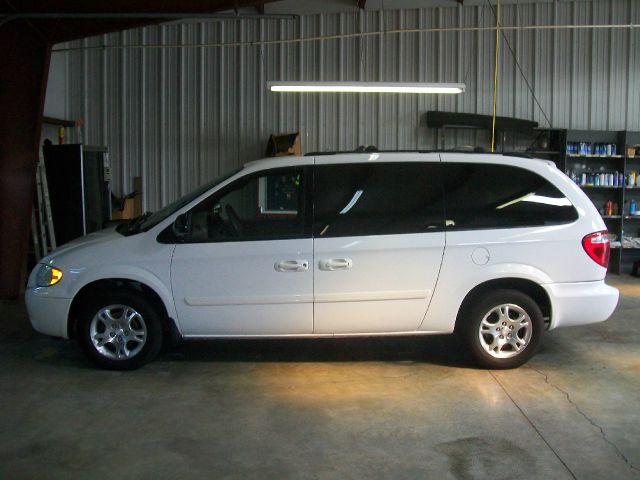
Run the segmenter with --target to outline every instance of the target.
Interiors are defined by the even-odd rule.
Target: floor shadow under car
[[[341,362],[374,361],[418,362],[460,367],[469,367],[474,366],[468,354],[455,337],[450,336],[412,336],[302,339],[234,339],[192,340],[184,341],[168,349],[160,355],[160,360],[187,362],[198,361],[249,362]]]

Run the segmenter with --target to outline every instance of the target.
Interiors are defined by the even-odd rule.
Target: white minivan
[[[190,339],[230,337],[313,337],[434,334],[458,333],[480,366],[491,368],[513,368],[532,357],[546,329],[605,321],[615,309],[619,291],[605,284],[610,245],[604,222],[587,196],[551,162],[503,155],[452,153],[371,153],[321,154],[260,160],[204,186],[157,211],[111,229],[92,234],[60,247],[34,268],[27,283],[26,302],[31,322],[38,332],[65,338],[75,337],[86,355],[100,366],[112,369],[134,369],[153,359],[168,336]]]

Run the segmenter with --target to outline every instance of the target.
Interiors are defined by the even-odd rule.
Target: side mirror
[[[178,240],[183,240],[188,237],[191,232],[191,216],[188,212],[178,216],[175,220],[172,226],[172,232]]]

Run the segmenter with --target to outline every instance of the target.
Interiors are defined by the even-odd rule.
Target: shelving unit
[[[632,263],[640,258],[640,239],[637,246],[628,244],[627,238],[640,238],[640,216],[629,215],[629,204],[633,198],[640,207],[640,186],[628,186],[625,181],[629,173],[633,171],[640,173],[640,155],[628,156],[628,148],[640,144],[640,132],[618,131],[593,131],[550,129],[537,129],[538,137],[533,147],[527,151],[532,155],[554,161],[559,168],[570,176],[572,173],[581,177],[582,173],[594,174],[620,172],[625,180],[624,184],[616,185],[582,185],[576,182],[586,193],[600,212],[604,213],[605,204],[610,200],[618,209],[611,215],[601,215],[618,246],[612,248],[609,270],[613,273],[630,271]],[[568,153],[569,142],[585,142],[589,144],[603,143],[616,145],[616,154],[610,155]],[[548,148],[535,148],[539,144],[544,144]]]
[[[640,215],[632,216],[625,213],[625,215],[622,220],[624,233],[624,237],[640,238]],[[636,155],[627,155],[627,148],[625,148],[625,164],[626,172],[633,171],[640,174],[640,155],[637,154],[640,149],[636,149]],[[640,249],[636,246],[628,246],[625,248],[623,244],[622,252],[622,256],[625,262],[631,264],[640,259]],[[640,208],[640,185],[633,187],[626,187],[624,190],[624,202],[629,204],[633,199]],[[634,146],[640,144],[640,132],[625,132],[625,146]],[[640,240],[637,244],[640,245]]]

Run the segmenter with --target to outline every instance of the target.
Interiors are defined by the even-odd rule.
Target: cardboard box
[[[297,131],[296,133],[287,134],[271,135],[269,139],[266,151],[266,157],[295,156],[301,156],[301,146],[300,135]]]
[[[119,220],[132,219],[136,217],[134,207],[135,198],[124,198],[124,208],[121,210],[114,210],[112,213],[112,220]]]
[[[114,203],[117,205],[122,205],[122,209],[114,209],[112,212],[112,220],[123,220],[136,218],[142,214],[142,184],[141,177],[133,177],[133,192],[129,194],[123,199],[118,199]]]

